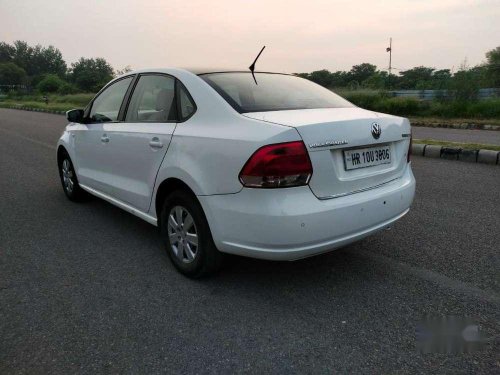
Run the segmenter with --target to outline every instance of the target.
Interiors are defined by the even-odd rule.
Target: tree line
[[[19,85],[34,88],[43,93],[54,93],[67,94],[79,92],[96,92],[105,84],[115,76],[130,70],[129,66],[120,71],[115,71],[109,63],[103,58],[86,58],[82,57],[76,62],[68,66],[59,50],[53,46],[44,47],[40,45],[31,46],[24,41],[18,40],[11,44],[0,42],[0,85]]]
[[[500,46],[487,52],[485,63],[472,67],[467,66],[466,60],[455,73],[448,69],[437,70],[431,67],[420,66],[389,75],[387,71],[378,70],[376,65],[365,63],[354,65],[350,71],[339,71],[331,72],[325,69],[306,73],[297,73],[297,75],[308,79],[328,88],[345,88],[352,89],[363,88],[380,90],[407,89],[422,90],[426,89],[443,90],[462,90],[469,85],[470,89],[487,88],[500,88],[500,83]]]
[[[23,85],[36,89],[42,93],[53,93],[68,94],[78,92],[96,92],[113,77],[129,71],[129,67],[116,72],[104,58],[82,58],[68,66],[59,50],[53,46],[44,47],[40,45],[31,46],[24,41],[17,40],[11,44],[0,42],[0,85]],[[355,65],[348,71],[339,71],[331,72],[325,69],[306,73],[297,73],[296,75],[306,78],[328,88],[341,88],[352,89],[363,88],[379,90],[408,89],[424,90],[422,89],[451,90],[472,97],[478,88],[500,87],[500,46],[486,53],[486,61],[482,64],[469,68],[465,61],[456,72],[446,69],[437,70],[431,67],[420,66],[389,75],[386,71],[378,70],[376,65],[365,63]]]

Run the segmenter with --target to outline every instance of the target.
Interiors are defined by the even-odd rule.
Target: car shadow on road
[[[363,240],[354,244],[319,255],[294,261],[272,261],[225,254],[223,268],[216,274],[197,280],[191,280],[180,275],[175,276],[179,281],[183,280],[189,283],[202,283],[213,286],[234,284],[249,283],[255,282],[259,284],[266,281],[275,284],[302,285],[313,288],[315,283],[324,284],[348,283],[352,285],[366,282],[367,274],[374,274],[374,268],[358,253],[359,249],[370,250],[370,243]],[[159,272],[174,274],[178,273],[169,260],[157,228],[101,199],[91,197],[80,207],[92,215],[97,230],[104,226],[114,240],[127,244],[132,241],[143,244],[143,246],[130,247],[126,246],[120,247],[123,257],[129,257],[137,259],[142,254],[146,257],[162,264]],[[162,278],[162,274],[157,277]]]

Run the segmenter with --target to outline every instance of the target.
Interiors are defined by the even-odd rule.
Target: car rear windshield
[[[353,107],[354,105],[331,91],[308,80],[293,75],[269,73],[255,73],[256,84],[250,72],[229,72],[225,73],[213,73],[200,75],[200,77],[216,90],[234,109],[241,113],[252,112],[307,109]]]

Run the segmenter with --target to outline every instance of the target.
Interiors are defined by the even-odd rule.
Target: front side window
[[[304,109],[353,107],[351,103],[329,90],[308,80],[291,75],[267,73],[255,73],[256,84],[250,72],[229,72],[225,73],[218,73],[204,74],[199,76],[218,92],[239,113]]]
[[[163,122],[176,121],[177,117],[177,113],[175,99],[175,80],[173,77],[161,75],[142,75],[139,79],[130,101],[125,119],[126,122]]]
[[[99,94],[99,96],[93,101],[89,117],[91,122],[104,122],[117,121],[120,109],[122,103],[128,88],[132,80],[132,77],[127,77],[112,84]]]

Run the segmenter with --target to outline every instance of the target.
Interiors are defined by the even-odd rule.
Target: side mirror
[[[73,109],[66,112],[66,117],[69,122],[74,123],[81,123],[83,122],[84,110],[82,109]]]

